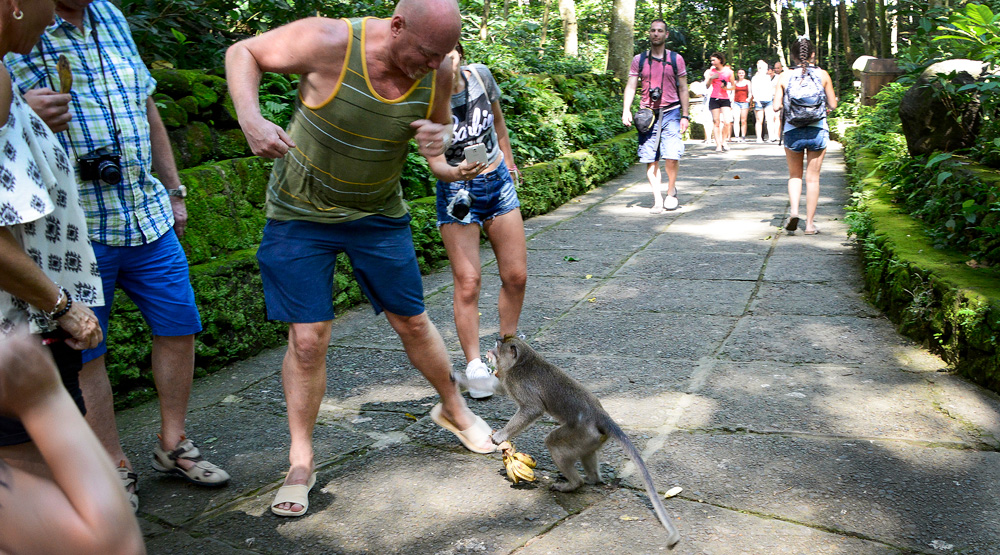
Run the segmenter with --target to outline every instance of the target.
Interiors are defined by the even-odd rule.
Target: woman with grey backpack
[[[793,234],[798,227],[803,168],[805,165],[806,203],[806,223],[804,234],[814,235],[820,232],[814,221],[819,195],[819,177],[829,135],[826,114],[836,108],[837,100],[829,74],[815,65],[815,52],[813,44],[807,37],[799,37],[790,50],[791,58],[796,67],[790,68],[782,74],[773,104],[780,110],[783,125],[782,131],[787,163],[789,169],[788,190],[790,206],[790,216],[784,229]]]

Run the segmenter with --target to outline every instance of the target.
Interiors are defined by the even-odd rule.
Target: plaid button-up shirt
[[[59,91],[57,60],[61,53],[68,58],[73,75],[70,130],[56,134],[73,161],[100,148],[115,149],[115,126],[120,132],[117,147],[121,153],[122,181],[114,186],[99,180],[79,181],[79,167],[75,164],[81,199],[92,240],[112,246],[136,246],[154,241],[173,227],[173,213],[165,188],[152,173],[152,151],[146,99],[155,91],[156,82],[141,60],[124,15],[108,0],[96,0],[87,7],[82,30],[56,15],[54,23],[47,28],[38,45],[27,55],[9,54],[3,59],[21,93],[36,88],[47,87]]]

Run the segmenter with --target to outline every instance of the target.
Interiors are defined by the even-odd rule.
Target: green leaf
[[[948,159],[952,157],[952,155],[948,153],[939,153],[930,159],[924,168],[929,168],[934,165]]]
[[[947,178],[953,176],[952,172],[949,172],[945,171],[947,172],[942,172],[938,174],[937,179],[937,185],[940,186]]]
[[[182,44],[186,42],[186,36],[180,31],[175,28],[171,28],[170,30],[177,41]]]

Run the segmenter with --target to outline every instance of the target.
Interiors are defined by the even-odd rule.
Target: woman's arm
[[[835,110],[838,105],[838,100],[832,84],[832,80],[828,73],[822,69],[821,80],[825,90],[827,98],[827,103],[829,111]]]
[[[57,553],[70,551],[83,554],[132,554],[146,552],[138,524],[105,451],[81,415],[78,408],[62,385],[52,359],[36,337],[19,334],[2,342],[0,350],[0,413],[20,419],[52,473],[53,480],[47,480],[8,466],[0,459],[0,552],[22,552]]]

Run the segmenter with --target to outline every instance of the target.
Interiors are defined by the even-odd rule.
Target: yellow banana
[[[520,480],[520,479],[513,469],[513,464],[506,464],[506,471],[509,479],[516,485]]]
[[[535,481],[535,476],[533,470],[521,461],[516,459],[511,462],[510,467],[511,471],[522,480],[527,481]]]
[[[521,462],[530,468],[534,469],[537,465],[535,459],[529,455],[525,453],[516,452],[511,456],[515,459]]]

